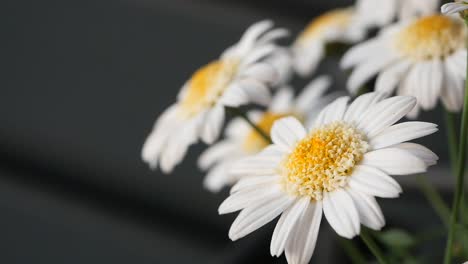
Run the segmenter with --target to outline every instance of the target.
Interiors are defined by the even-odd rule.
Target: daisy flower
[[[461,12],[468,9],[468,1],[455,1],[454,3],[450,3],[444,4],[441,8],[441,12],[444,14],[455,14]]]
[[[301,76],[306,76],[312,73],[316,68],[325,55],[325,47],[327,43],[334,42],[338,42],[353,43],[364,38],[366,31],[362,28],[358,27],[356,23],[354,23],[355,16],[355,12],[354,8],[345,8],[343,9],[337,9],[327,12],[311,21],[309,24],[299,35],[293,44],[292,49],[294,57],[294,68]]]
[[[181,89],[175,104],[171,105],[157,120],[151,133],[144,144],[142,151],[142,159],[155,169],[159,164],[162,170],[167,173],[171,171],[175,165],[181,161],[190,145],[200,140],[208,144],[212,143],[218,138],[224,122],[225,112],[225,106],[232,107],[237,107],[251,102],[264,105],[270,101],[270,93],[267,86],[273,84],[277,76],[275,69],[269,64],[260,61],[275,52],[277,48],[274,44],[274,41],[286,35],[287,31],[283,29],[271,29],[273,25],[271,21],[262,21],[251,26],[244,34],[239,42],[225,51],[218,60],[213,61],[197,70]]]
[[[338,235],[350,239],[359,234],[361,224],[376,230],[381,229],[386,222],[375,197],[388,198],[398,197],[402,190],[400,186],[390,175],[403,175],[425,172],[428,166],[436,163],[437,156],[424,146],[407,141],[434,133],[437,129],[435,124],[420,122],[395,123],[409,112],[417,102],[412,96],[398,96],[382,100],[382,95],[377,93],[369,93],[359,97],[348,106],[348,97],[339,98],[322,110],[309,131],[305,129],[297,119],[290,117],[281,119],[274,124],[271,131],[272,144],[257,155],[246,160],[235,169],[249,177],[240,180],[232,189],[230,196],[219,206],[219,213],[224,214],[242,210],[230,228],[229,237],[233,240],[240,239],[281,215],[273,233],[270,250],[272,256],[279,256],[284,252],[289,263],[308,263],[314,251],[320,224],[323,214]]]
[[[396,90],[398,95],[411,95],[416,97],[419,105],[409,113],[408,117],[416,117],[420,109],[427,110],[435,108],[439,97],[447,109],[451,111],[459,111],[463,104],[463,84],[466,72],[466,57],[465,40],[467,35],[465,27],[461,19],[442,15],[432,15],[409,22],[396,24],[386,29],[375,38],[357,45],[349,50],[342,59],[341,64],[343,69],[355,68],[348,80],[347,87],[351,93],[355,94],[359,88],[374,76],[378,74],[375,90],[387,93]]]
[[[391,23],[396,17],[401,20],[409,19],[420,16],[429,15],[437,12],[440,0],[387,0],[383,1],[375,0],[358,0],[356,3],[356,10],[358,19],[360,23],[368,27],[380,27]]]
[[[236,162],[243,158],[256,154],[270,144],[263,137],[241,118],[237,118],[232,120],[226,128],[225,139],[220,141],[209,148],[199,157],[199,167],[203,170],[209,170],[203,184],[209,190],[215,192],[219,191],[224,187],[233,184],[239,180],[240,175],[231,172],[230,169]],[[323,94],[330,84],[330,79],[327,77],[320,77],[313,81],[295,98],[293,89],[286,87],[278,90],[269,106],[265,112],[253,111],[248,113],[249,119],[253,121],[257,126],[268,134],[274,122],[279,119],[288,116],[294,116],[305,122],[310,122],[329,101]]]

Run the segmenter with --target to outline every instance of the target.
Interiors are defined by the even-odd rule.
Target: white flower
[[[341,62],[342,69],[355,68],[348,80],[347,86],[351,93],[356,93],[360,87],[378,73],[375,90],[383,92],[390,93],[397,88],[397,95],[411,95],[417,98],[418,104],[408,116],[415,117],[421,108],[425,110],[434,109],[440,97],[447,109],[451,111],[459,111],[463,104],[463,83],[466,73],[466,51],[465,47],[466,29],[461,19],[440,15],[427,16],[414,21],[393,25],[385,30],[375,38],[357,45],[349,50],[344,56]]]
[[[241,180],[232,188],[230,196],[219,206],[219,213],[224,214],[242,210],[229,230],[229,237],[233,240],[240,239],[281,215],[273,233],[270,250],[273,256],[280,256],[284,250],[288,263],[302,264],[308,263],[313,253],[323,213],[331,226],[340,236],[350,239],[359,234],[361,224],[378,231],[385,225],[385,219],[374,197],[389,198],[398,197],[402,190],[400,186],[390,175],[404,175],[425,172],[428,166],[436,163],[438,157],[422,145],[405,142],[434,133],[437,129],[435,124],[420,122],[409,122],[394,124],[411,110],[417,101],[411,96],[398,96],[382,100],[382,95],[377,93],[369,93],[359,97],[348,107],[348,97],[339,98],[321,111],[308,133],[296,118],[289,117],[279,120],[274,124],[271,132],[273,144],[257,155],[244,161],[236,170],[249,176]]]
[[[327,43],[334,42],[338,42],[353,43],[360,40],[365,37],[366,32],[364,28],[358,27],[354,21],[356,17],[355,12],[353,8],[346,8],[344,9],[338,9],[330,11],[312,20],[309,24],[297,38],[293,45],[292,49],[294,57],[294,69],[301,75],[306,76],[312,73],[316,68],[325,55],[325,48]]]
[[[356,4],[356,9],[357,17],[360,23],[368,27],[380,27],[393,22],[396,17],[401,20],[404,20],[420,16],[436,13],[441,0],[387,0],[383,1],[379,0],[358,0]]]
[[[176,103],[170,106],[159,118],[156,122],[153,130],[143,146],[142,157],[152,168],[156,168],[159,164],[162,170],[167,173],[171,171],[175,165],[181,161],[190,145],[196,142],[200,139],[209,144],[214,142],[218,137],[224,123],[225,111],[225,106],[236,107],[249,103],[267,104],[271,96],[267,86],[273,84],[278,75],[271,65],[259,61],[275,52],[277,48],[273,42],[288,33],[283,29],[270,30],[273,24],[269,21],[262,21],[251,26],[244,34],[239,42],[225,51],[219,59],[204,66],[195,72],[179,93]]]
[[[271,64],[276,70],[278,74],[278,79],[275,88],[281,87],[285,85],[290,81],[293,76],[294,71],[293,70],[293,58],[290,50],[286,48],[280,48],[273,54],[264,60],[265,62]]]
[[[238,181],[240,176],[230,172],[230,168],[238,161],[243,158],[256,154],[270,144],[241,118],[236,118],[231,121],[227,127],[225,138],[207,149],[199,158],[199,167],[203,170],[209,170],[203,184],[210,191],[217,192],[227,185],[231,185]],[[257,126],[268,134],[274,122],[279,119],[288,116],[294,116],[309,124],[317,115],[322,108],[328,103],[329,99],[322,96],[330,84],[329,77],[321,77],[313,81],[294,99],[294,92],[290,87],[285,87],[279,90],[275,95],[271,103],[265,112],[253,111],[249,113],[249,117]]]
[[[441,12],[444,14],[455,14],[463,11],[468,9],[468,1],[457,1],[454,3],[450,3],[444,4],[441,8]]]

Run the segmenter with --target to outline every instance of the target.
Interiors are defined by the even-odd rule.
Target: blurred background
[[[211,0],[200,1],[168,0],[125,0],[27,1],[7,1],[3,6],[2,62],[4,71],[1,79],[0,116],[0,263],[285,263],[284,257],[277,259],[269,257],[269,245],[273,224],[235,243],[229,241],[227,234],[235,214],[218,217],[217,208],[228,192],[213,195],[202,188],[203,174],[196,167],[196,156],[203,148],[202,144],[191,148],[189,155],[172,175],[164,175],[158,171],[152,171],[140,160],[140,149],[156,118],[174,99],[180,87],[195,69],[217,57],[225,48],[236,42],[247,27],[254,22],[267,18],[273,19],[277,25],[289,28],[296,35],[312,17],[330,8],[352,4],[351,0],[289,0]],[[413,176],[398,179],[404,186],[405,192],[400,199],[380,201],[389,226],[396,226],[419,231],[441,224],[415,185]],[[336,237],[324,220],[312,263],[348,263]],[[453,179],[448,173],[444,129],[424,142],[442,157],[441,163],[428,174],[442,191],[447,191]],[[344,87],[345,76],[336,66],[338,57],[324,61],[320,72],[334,75],[335,89]],[[435,240],[428,249],[419,249],[436,264],[442,253],[443,241]],[[422,119],[443,124],[441,110],[424,114]],[[298,82],[300,89],[305,82]]]

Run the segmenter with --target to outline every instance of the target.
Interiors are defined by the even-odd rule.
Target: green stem
[[[466,77],[465,88],[464,103],[462,115],[461,119],[462,121],[460,133],[458,160],[457,164],[455,193],[453,201],[452,213],[451,217],[447,241],[445,252],[444,263],[449,264],[451,260],[452,256],[452,248],[455,232],[457,220],[461,203],[461,200],[464,187],[464,177],[466,153],[466,149],[468,133],[468,79]],[[468,19],[465,19],[465,23],[466,23],[468,27]],[[468,78],[468,66],[467,68],[467,76]],[[468,55],[467,57],[467,63],[468,61]]]
[[[339,240],[339,242],[350,259],[353,264],[359,264],[367,262],[365,258],[356,246],[351,241],[340,237]]]
[[[441,197],[439,193],[434,187],[433,185],[428,182],[427,178],[422,175],[417,175],[416,180],[421,190],[436,212],[446,227],[448,227],[450,216],[450,210],[445,203]]]
[[[362,229],[360,235],[361,238],[376,258],[380,264],[385,264],[389,263],[385,260],[385,256],[384,255],[373,239],[369,234],[367,230],[366,229]]]
[[[264,131],[249,119],[245,111],[240,110],[242,109],[230,107],[226,107],[227,112],[231,113],[232,115],[237,116],[245,120],[254,130],[268,142],[271,144],[272,142],[270,136]]]

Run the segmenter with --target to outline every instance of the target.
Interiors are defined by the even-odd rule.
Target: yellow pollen
[[[203,110],[212,106],[223,93],[236,74],[238,61],[218,60],[210,63],[202,67],[195,72],[187,84],[188,86],[180,103],[183,114],[189,116],[196,114]]]
[[[322,200],[324,192],[330,192],[334,190],[345,186],[354,168],[361,160],[364,154],[368,149],[368,144],[362,134],[352,126],[343,122],[334,122],[311,131],[307,137],[298,142],[295,148],[285,159],[281,167],[281,175],[283,175],[283,186],[288,193],[297,196],[308,196],[313,200]]]
[[[345,29],[349,24],[351,19],[353,15],[353,10],[348,8],[344,9],[337,9],[327,12],[311,21],[308,25],[299,36],[297,42],[300,43],[307,40],[311,38],[321,38],[325,34],[328,29],[332,28]]]
[[[466,35],[465,26],[461,22],[449,17],[441,15],[435,15],[421,18],[411,24],[398,33],[395,40],[395,47],[401,54],[414,60],[421,60],[442,59],[452,54],[458,50],[464,48]]]
[[[250,154],[254,154],[257,153],[269,145],[270,143],[263,138],[256,130],[252,129],[247,135],[243,143],[243,147],[244,151]],[[265,112],[260,119],[256,124],[258,127],[268,135],[270,135],[270,131],[275,121],[279,119],[287,116],[291,116],[293,114],[287,113],[282,114],[270,112]]]

